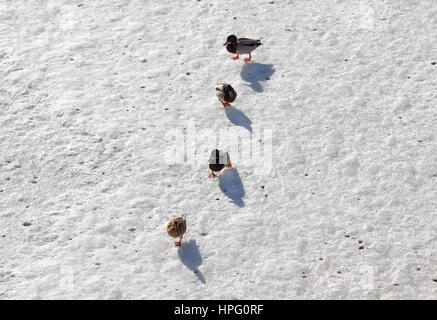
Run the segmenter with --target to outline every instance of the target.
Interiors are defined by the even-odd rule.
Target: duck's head
[[[237,37],[234,35],[230,35],[227,37],[227,41],[224,44],[224,46],[230,43],[235,44],[237,44]]]

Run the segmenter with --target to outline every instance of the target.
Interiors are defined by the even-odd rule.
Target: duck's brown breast
[[[223,168],[226,166],[223,164],[218,164],[213,163],[209,164],[210,171],[211,170],[217,172],[223,170]]]
[[[237,45],[232,43],[230,43],[226,45],[226,48],[228,52],[232,53],[236,53],[237,51]]]

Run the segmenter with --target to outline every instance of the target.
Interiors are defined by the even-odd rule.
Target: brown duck
[[[167,225],[167,231],[170,236],[174,238],[180,237],[179,241],[175,242],[175,246],[179,246],[180,248],[183,235],[185,233],[186,229],[186,219],[183,217],[179,217],[171,220]]]

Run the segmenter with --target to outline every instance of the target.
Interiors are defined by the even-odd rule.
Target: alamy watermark
[[[186,122],[183,128],[169,130],[165,136],[166,145],[163,158],[168,165],[179,164],[202,165],[206,164],[212,150],[216,148],[228,152],[233,166],[238,166],[251,167],[256,175],[268,175],[271,171],[273,162],[272,145],[272,139],[273,131],[269,128],[254,128],[250,131],[239,127],[234,127],[222,128],[215,130],[209,128],[196,130],[196,125],[194,120]]]

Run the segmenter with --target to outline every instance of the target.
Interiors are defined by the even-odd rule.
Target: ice
[[[2,0],[0,10],[0,299],[293,299],[437,299],[437,252],[436,229],[437,196],[436,137],[437,23],[435,1],[263,1],[214,1],[126,0],[73,2],[65,0]],[[260,129],[271,130],[271,153],[253,161],[240,150],[230,152],[233,167],[224,169],[217,179],[208,179],[207,160],[221,130],[229,130],[231,141],[250,135],[259,146],[268,147],[268,133],[258,136]],[[222,45],[231,33],[243,37],[262,38],[263,44],[252,53],[252,62],[234,61]],[[169,219],[185,214],[188,226],[181,248],[176,248],[164,229]],[[229,82],[239,94],[231,108],[224,109],[213,94],[215,84]],[[195,132],[196,155],[189,148],[173,149],[175,143],[186,144],[190,132]]]

